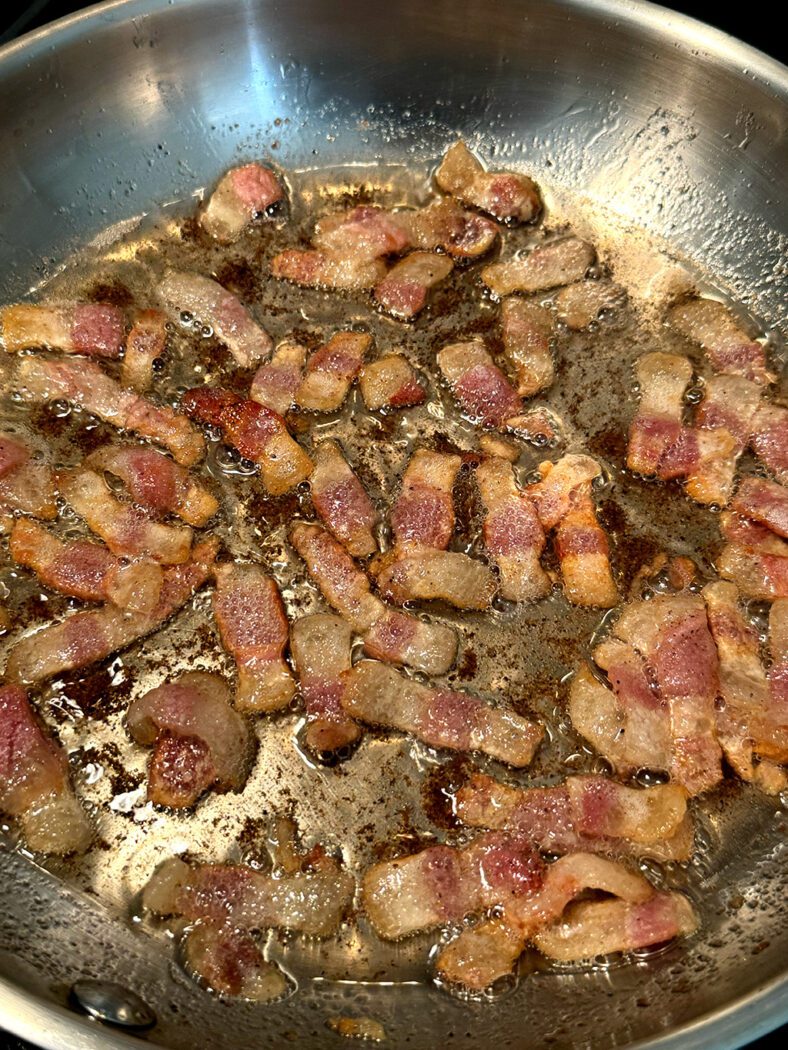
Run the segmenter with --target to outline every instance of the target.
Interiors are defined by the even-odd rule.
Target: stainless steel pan
[[[788,70],[728,37],[649,4],[610,0],[389,1],[263,0],[118,0],[42,30],[0,51],[0,294],[7,301],[51,276],[69,253],[107,228],[192,194],[241,157],[273,156],[286,168],[380,162],[425,168],[459,131],[488,154],[525,167],[550,186],[587,195],[600,212],[640,225],[703,269],[784,335],[788,170]],[[0,1025],[56,1050],[140,1045],[136,1038],[90,1023],[68,1005],[75,980],[107,978],[141,995],[159,1018],[146,1040],[171,1048],[336,1046],[325,1017],[361,1013],[383,1021],[390,1046],[547,1047],[734,1047],[788,1019],[788,930],[786,922],[785,809],[748,795],[736,804],[736,821],[710,813],[724,844],[704,858],[705,929],[692,945],[633,966],[580,973],[535,974],[495,1005],[462,1004],[423,984],[306,981],[295,999],[264,1009],[222,1003],[194,988],[171,962],[171,952],[15,853],[0,853]]]

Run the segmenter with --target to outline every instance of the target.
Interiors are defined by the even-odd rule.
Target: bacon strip
[[[13,685],[2,685],[0,689],[0,812],[19,820],[29,850],[62,855],[85,850],[93,836],[85,814],[75,795],[70,779],[66,752],[57,742],[44,732],[23,689]]]
[[[140,393],[147,391],[152,386],[155,362],[163,357],[166,349],[167,338],[166,315],[158,310],[147,310],[139,313],[126,339],[125,351],[121,369],[121,384]]]
[[[340,545],[320,526],[298,523],[290,530],[290,541],[307,565],[310,574],[318,584],[325,599],[348,623],[353,631],[362,635],[367,653],[375,658],[408,665],[427,674],[444,674],[454,663],[457,650],[457,636],[451,628],[438,624],[427,623],[407,614],[391,609],[371,593],[369,579],[356,566]]]
[[[190,561],[164,569],[161,592],[156,609],[144,614],[124,612],[109,604],[94,610],[77,612],[22,639],[11,650],[6,669],[6,678],[15,683],[30,685],[39,683],[64,672],[87,666],[129,646],[158,628],[185,603],[207,578],[216,555],[218,542],[211,540],[194,546]]]
[[[150,561],[124,563],[105,548],[86,541],[61,541],[43,527],[24,517],[15,521],[10,537],[10,553],[16,564],[32,569],[44,585],[60,592],[83,600],[99,602],[107,601],[133,612],[147,613],[155,607],[159,598],[162,581],[162,571],[160,566]]]
[[[344,712],[341,702],[345,687],[345,674],[351,670],[352,630],[345,621],[333,615],[317,614],[301,618],[292,626],[290,642],[292,655],[306,712],[305,744],[315,754],[329,754],[351,747],[362,733],[357,723]]]
[[[48,465],[33,460],[31,450],[14,435],[0,433],[0,509],[17,510],[43,520],[54,520],[57,516],[56,494],[54,473]]]
[[[788,484],[788,407],[771,403],[764,403],[759,408],[753,420],[751,446],[756,454],[782,484]]]
[[[84,518],[91,530],[103,540],[114,554],[148,558],[163,564],[175,564],[185,562],[189,557],[192,541],[192,529],[185,526],[172,526],[153,521],[143,513],[129,505],[121,503],[112,496],[101,476],[90,469],[79,468],[60,472],[59,483],[62,493],[77,513]]]
[[[772,383],[775,377],[768,371],[765,350],[761,344],[749,338],[730,311],[719,301],[701,298],[693,298],[672,308],[668,313],[668,320],[671,326],[687,338],[701,346],[715,371],[740,376],[760,384]]]
[[[303,371],[307,355],[307,349],[296,342],[286,341],[277,347],[270,360],[259,367],[253,379],[250,391],[250,398],[284,417],[295,405],[297,392],[301,384]]]
[[[187,415],[204,423],[220,427],[224,432],[225,439],[245,457],[259,465],[261,481],[271,495],[280,495],[289,491],[308,478],[313,466],[307,454],[291,436],[282,417],[271,410],[249,399],[244,399],[221,387],[204,387],[191,389],[183,395],[181,406]]]
[[[349,210],[324,216],[317,222],[313,238],[313,246],[330,256],[352,259],[358,261],[371,261],[387,255],[397,254],[412,246],[412,242],[406,213],[393,212],[376,206],[362,205]]]
[[[521,448],[516,441],[509,440],[494,433],[481,433],[479,437],[479,448],[487,457],[501,459],[513,464],[517,463],[521,454]]]
[[[125,318],[122,310],[114,305],[67,302],[46,305],[20,304],[6,307],[0,311],[3,333],[3,344],[8,352],[40,348],[61,350],[66,353],[108,358],[120,357],[125,333]]]
[[[613,312],[621,306],[626,299],[626,290],[608,279],[586,280],[566,286],[559,291],[555,298],[558,319],[572,330],[582,330],[591,326],[601,314]]]
[[[238,365],[243,368],[253,367],[263,358],[270,354],[273,345],[270,336],[257,324],[238,298],[215,281],[200,274],[169,271],[158,285],[158,294],[165,303],[179,314],[186,312],[202,324],[211,326],[219,339],[227,346]]]
[[[217,584],[213,599],[213,608],[224,648],[234,657],[239,672],[234,704],[242,712],[271,712],[285,707],[294,695],[295,683],[283,655],[288,638],[288,621],[277,585],[258,565],[236,564],[220,564],[214,570]]]
[[[726,512],[721,517],[721,531],[728,542],[722,549],[717,559],[717,569],[721,577],[735,582],[740,592],[747,598],[766,601],[788,597],[788,543],[764,526],[742,517],[734,512]]]
[[[373,411],[408,407],[422,404],[426,399],[426,391],[416,371],[402,354],[389,354],[369,364],[365,365],[359,376],[359,384],[366,407]]]
[[[275,963],[265,959],[256,941],[249,933],[222,924],[204,921],[196,924],[185,932],[180,941],[180,949],[186,969],[200,982],[219,995],[261,1003],[269,1003],[283,997],[289,989],[287,978]]]
[[[391,523],[395,547],[402,548],[428,548],[436,550],[446,550],[454,532],[455,520],[453,498],[453,488],[462,462],[460,456],[446,453],[437,453],[418,448],[411,456],[402,479],[401,491],[391,512]]]
[[[489,458],[480,463],[475,475],[485,512],[483,535],[485,545],[500,571],[500,593],[503,598],[519,602],[537,600],[548,595],[552,583],[540,564],[540,557],[545,545],[545,535],[532,500],[517,485],[513,469],[509,462],[500,458]]]
[[[275,256],[271,263],[271,272],[275,278],[287,280],[304,287],[333,289],[349,291],[356,291],[370,289],[379,283],[386,273],[386,265],[380,258],[371,259],[350,254],[338,255],[316,250],[306,250],[288,249]]]
[[[176,808],[191,807],[209,788],[219,791],[240,790],[246,779],[253,749],[252,736],[244,719],[232,709],[229,691],[220,676],[203,672],[191,672],[151,690],[131,702],[126,717],[127,728],[135,743],[154,748],[150,764],[147,796],[154,804]]]
[[[189,472],[166,456],[150,448],[124,445],[105,445],[86,458],[85,465],[95,471],[105,471],[120,479],[125,484],[134,503],[157,515],[174,514],[190,525],[197,527],[205,526],[218,510],[218,501]]]
[[[468,693],[432,687],[408,678],[382,663],[372,660],[358,662],[348,675],[341,702],[344,710],[354,718],[367,723],[389,727],[409,733],[433,747],[464,751],[479,751],[519,768],[527,766],[531,761],[544,735],[543,727],[508,710],[493,707]]]
[[[318,445],[314,455],[314,469],[310,478],[310,485],[313,504],[318,515],[327,527],[353,557],[363,558],[377,551],[378,547],[373,531],[379,520],[378,513],[358,478],[344,457],[338,443],[332,440],[324,440]]]
[[[705,395],[695,414],[695,427],[720,433],[721,439],[717,443],[699,447],[698,463],[689,467],[685,489],[690,497],[704,504],[714,503],[725,507],[732,493],[738,460],[750,440],[762,389],[756,384],[737,376],[720,375],[710,378],[705,385]]]
[[[502,830],[529,839],[538,849],[555,853],[583,851],[621,854],[667,861],[684,861],[690,858],[693,841],[693,825],[687,813],[686,793],[680,785],[667,784],[645,789],[627,787],[603,776],[575,776],[554,787],[518,788],[505,785],[484,774],[475,774],[456,792],[454,812],[468,826]]]
[[[250,222],[272,205],[284,197],[284,189],[273,172],[256,161],[229,170],[222,176],[199,217],[200,224],[207,233],[222,244],[227,244],[236,239]]]
[[[743,479],[732,505],[733,510],[768,527],[771,531],[784,538],[788,538],[788,488],[776,483],[757,477],[748,477]]]
[[[491,264],[482,270],[482,281],[495,294],[501,297],[517,292],[532,293],[549,290],[555,287],[570,284],[582,280],[596,260],[596,253],[593,245],[574,237],[569,237],[542,245],[531,250],[527,255]]]
[[[497,580],[489,567],[463,553],[425,549],[404,553],[394,551],[376,561],[377,580],[382,596],[396,604],[403,604],[412,600],[442,600],[460,609],[488,609],[497,590]]]
[[[436,357],[442,374],[465,412],[476,422],[489,427],[502,428],[523,410],[522,402],[516,391],[502,371],[495,364],[480,339],[468,342],[456,343],[443,347]]]
[[[373,295],[376,302],[385,311],[400,320],[410,320],[426,306],[429,291],[439,283],[447,278],[452,271],[454,264],[449,257],[429,252],[415,251],[406,256],[394,265],[383,278],[375,285]]]
[[[398,212],[395,217],[408,232],[410,246],[424,250],[441,249],[453,258],[466,259],[476,259],[490,251],[498,236],[500,230],[495,223],[475,213],[464,210],[452,199],[439,199],[422,209]]]
[[[480,161],[473,154],[461,139],[446,152],[435,175],[438,186],[445,192],[504,221],[530,222],[536,218],[541,210],[542,205],[537,185],[528,176],[518,173],[491,173],[485,171]]]
[[[361,370],[365,356],[372,342],[371,334],[339,331],[329,341],[314,352],[307,360],[302,381],[296,393],[296,402],[302,409],[322,412],[335,411],[341,407],[354,380]]]
[[[681,434],[685,391],[692,378],[692,365],[686,357],[660,352],[651,352],[639,358],[636,365],[636,375],[640,390],[639,406],[630,428],[627,462],[628,469],[644,475],[657,475],[669,450],[678,441]]]
[[[548,531],[554,529],[559,523],[572,509],[572,494],[578,488],[590,482],[601,473],[599,465],[594,459],[585,455],[569,454],[554,463],[545,461],[538,466],[542,481],[527,487],[526,494],[535,503],[540,520],[544,529]]]
[[[503,301],[501,308],[502,337],[505,355],[517,377],[517,393],[524,397],[529,397],[550,386],[554,378],[554,365],[551,347],[555,326],[553,315],[546,307],[517,298],[508,298]]]
[[[96,363],[91,361],[63,358],[44,359],[29,357],[20,360],[17,372],[17,388],[25,400],[40,404],[63,398],[118,428],[131,430],[169,448],[177,462],[190,467],[203,457],[205,448],[203,438],[186,418],[169,408],[155,405],[144,397],[126,390],[104,373]]]

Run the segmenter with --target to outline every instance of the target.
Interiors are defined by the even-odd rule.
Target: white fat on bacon
[[[141,395],[123,388],[94,362],[80,359],[26,357],[19,362],[15,384],[23,399],[33,403],[45,403],[62,398],[118,428],[133,431],[168,448],[178,463],[190,467],[202,459],[205,449],[203,438],[188,420],[167,406],[158,406]]]
[[[765,402],[760,405],[753,419],[751,445],[754,452],[781,483],[788,484],[788,406]]]
[[[496,708],[468,693],[426,685],[409,678],[386,665],[373,660],[365,660],[356,664],[347,677],[341,702],[344,710],[353,717],[368,724],[384,726],[404,731],[433,747],[464,751],[478,751],[519,768],[527,766],[531,761],[544,735],[543,727],[504,708]]]
[[[39,348],[60,350],[66,353],[117,359],[121,354],[126,326],[124,314],[120,308],[113,305],[69,302],[43,305],[19,304],[3,308],[0,312],[0,323],[2,327],[2,342],[7,352]]]
[[[228,348],[236,362],[241,368],[250,368],[269,355],[272,348],[271,338],[257,323],[238,298],[215,281],[197,273],[169,271],[158,285],[158,295],[166,305],[178,315],[185,312],[204,325],[210,326],[216,335]]]
[[[274,172],[257,162],[252,162],[229,170],[222,176],[199,216],[200,225],[213,238],[223,244],[227,244],[238,238],[247,225],[269,207],[283,198],[284,190]]]
[[[415,251],[398,261],[374,287],[373,295],[376,302],[383,310],[400,320],[410,320],[426,306],[429,291],[450,275],[454,267],[452,260],[447,256],[429,252]]]
[[[337,442],[328,439],[320,442],[313,454],[314,468],[309,480],[312,499],[315,510],[322,521],[353,557],[364,558],[377,551],[378,545],[373,531],[379,520],[378,512],[358,478],[345,458]]]
[[[664,459],[681,434],[684,408],[684,393],[692,378],[692,365],[687,357],[657,351],[641,356],[636,363],[636,376],[639,387],[639,406],[630,428],[626,467],[642,475],[658,475]]]
[[[327,412],[338,410],[346,399],[350,387],[362,368],[365,357],[372,343],[372,335],[347,331],[339,331],[330,340],[311,354],[306,361],[302,379],[295,396],[296,404],[304,410]]]
[[[304,287],[356,291],[371,289],[380,282],[386,273],[386,263],[381,259],[352,253],[338,254],[311,249],[306,250],[288,249],[275,256],[271,263],[271,273],[276,278],[289,281]]]
[[[54,520],[57,516],[55,477],[54,472],[46,463],[35,460],[33,450],[14,434],[0,433],[0,515],[5,511],[19,511],[43,520]]]
[[[502,297],[517,292],[534,293],[577,282],[583,279],[596,260],[596,252],[592,245],[574,236],[546,243],[534,248],[524,255],[489,265],[482,272],[482,281],[495,295]]]
[[[37,852],[55,854],[68,854],[85,850],[93,836],[86,816],[75,795],[70,781],[67,755],[58,743],[43,730],[23,689],[13,685],[2,685],[0,689],[0,811],[19,821],[28,848]]]
[[[253,751],[252,736],[243,718],[232,708],[229,690],[220,676],[203,672],[190,672],[151,690],[133,700],[126,714],[126,725],[135,743],[154,748],[149,767],[147,795],[149,800],[158,805],[180,808],[192,807],[207,790],[228,791],[241,789],[247,776]]]
[[[339,617],[327,614],[315,614],[298,619],[293,625],[290,636],[291,654],[298,678],[306,714],[305,743],[312,752],[318,754],[333,753],[349,747],[359,738],[361,731],[358,725],[342,708],[341,699],[344,692],[346,675],[351,669],[352,631],[348,624]]]
[[[448,149],[434,175],[439,188],[464,202],[480,209],[502,221],[531,222],[539,215],[542,205],[537,185],[526,175],[513,172],[488,172],[461,139]]]
[[[717,571],[722,578],[734,582],[742,594],[747,598],[762,601],[770,601],[788,597],[788,543],[766,526],[741,515],[733,511],[721,514],[720,529],[726,542],[716,559]]]
[[[138,314],[126,339],[124,356],[121,368],[121,384],[142,394],[152,386],[155,363],[162,359],[166,349],[167,339],[167,319],[165,314],[158,310],[145,310]]]
[[[766,385],[774,380],[773,374],[768,370],[764,346],[748,336],[728,308],[718,301],[704,298],[693,298],[671,308],[668,313],[668,321],[671,326],[687,338],[701,346],[716,372],[739,375],[751,381]]]
[[[506,375],[497,367],[481,340],[475,340],[444,346],[437,355],[437,363],[444,378],[449,385],[464,411],[476,422],[488,427],[501,429],[510,424],[515,425],[517,419],[523,411],[522,401]]]
[[[296,404],[296,395],[302,380],[303,371],[307,356],[307,349],[297,342],[286,340],[277,347],[269,361],[261,364],[253,378],[249,397],[254,401],[270,409],[284,417]]]
[[[213,609],[223,646],[235,659],[239,671],[234,703],[239,710],[249,712],[266,712],[278,710],[286,706],[295,693],[295,683],[284,658],[284,651],[288,638],[288,622],[277,583],[257,565],[236,563],[217,565],[214,570],[217,584],[213,599]]]
[[[554,378],[554,365],[551,345],[555,328],[554,316],[548,308],[532,302],[513,297],[504,300],[501,307],[501,328],[504,353],[516,377],[516,390],[521,397],[529,397],[550,386]]]
[[[584,280],[564,287],[556,294],[555,303],[558,319],[569,328],[573,330],[582,330],[588,328],[603,314],[612,313],[622,305],[626,299],[626,291],[619,285],[606,279]]]
[[[222,923],[200,921],[184,932],[180,942],[180,952],[185,968],[194,978],[220,996],[260,1003],[269,1003],[282,998],[289,991],[290,985],[282,970],[273,962],[266,960],[255,938],[247,932]]]
[[[364,402],[367,408],[373,411],[402,408],[418,405],[426,400],[426,389],[415,369],[402,354],[389,354],[364,366],[359,375],[359,384]]]

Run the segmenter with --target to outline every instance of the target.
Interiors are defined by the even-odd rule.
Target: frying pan
[[[621,0],[430,0],[342,0],[189,0],[119,0],[72,16],[0,51],[0,202],[0,291],[7,302],[49,278],[68,254],[109,227],[130,228],[139,216],[172,201],[186,201],[240,158],[272,157],[285,168],[403,162],[425,171],[459,132],[484,154],[523,167],[548,186],[585,195],[599,210],[640,226],[701,268],[777,332],[785,333],[786,194],[788,190],[788,70],[727,36],[652,5]],[[153,1045],[175,1048],[338,1046],[325,1018],[346,1014],[380,1019],[391,1047],[583,1047],[735,1047],[788,1020],[788,926],[786,922],[785,811],[778,802],[746,795],[718,848],[706,855],[699,887],[705,898],[703,931],[688,945],[622,968],[534,974],[496,1004],[460,1003],[424,983],[307,980],[295,998],[263,1009],[220,1001],[195,988],[172,962],[172,951],[14,851],[0,851],[0,1025],[44,1047],[66,1050]],[[73,1007],[72,986],[82,978],[108,980],[136,993],[156,1012],[157,1024],[142,1035],[97,1025]],[[710,824],[726,824],[723,808]]]

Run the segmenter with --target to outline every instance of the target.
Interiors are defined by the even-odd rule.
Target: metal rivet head
[[[100,980],[85,979],[77,981],[72,987],[71,995],[76,1004],[94,1019],[107,1023],[128,1028],[142,1029],[151,1027],[156,1021],[156,1014],[136,993],[116,983]]]

